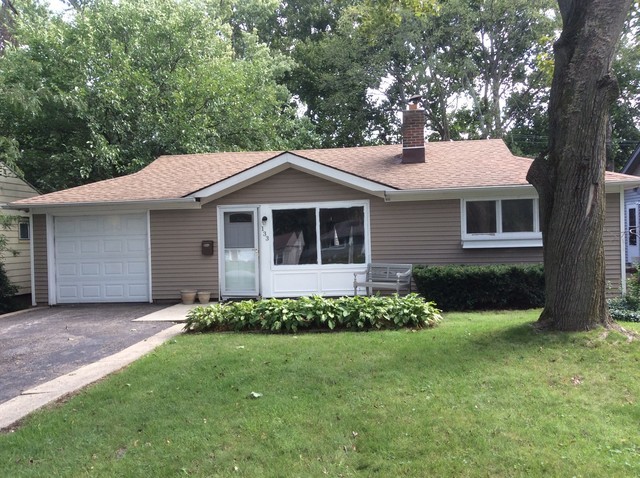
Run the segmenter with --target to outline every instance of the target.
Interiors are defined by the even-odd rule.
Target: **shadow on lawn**
[[[446,333],[438,327],[424,332],[425,339],[420,347],[416,347],[412,344],[402,348],[397,356],[391,359],[393,366],[418,369],[422,367],[457,373],[461,371],[477,372],[487,368],[495,368],[497,364],[513,358],[526,359],[539,357],[542,350],[553,348],[562,350],[570,346],[587,346],[590,337],[580,334],[540,332],[535,329],[534,322],[510,324],[506,322],[490,328],[477,329],[471,326],[467,330],[459,329],[454,333]]]

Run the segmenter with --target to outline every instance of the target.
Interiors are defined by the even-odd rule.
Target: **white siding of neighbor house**
[[[628,245],[628,218],[626,212],[626,208],[631,205],[635,205],[640,207],[640,189],[636,188],[636,189],[627,190],[624,194],[625,212],[624,216],[625,226],[625,245]],[[625,247],[625,257],[626,263],[632,263],[633,261],[629,254],[628,247]]]
[[[0,230],[0,234],[6,236],[8,243],[8,247],[18,253],[17,255],[7,252],[3,260],[9,280],[15,285],[19,287],[18,294],[26,294],[31,293],[30,240],[20,240],[18,234],[18,228],[17,223],[8,230]],[[0,205],[18,200],[32,197],[38,195],[38,192],[22,180],[17,177],[13,172],[0,163]],[[20,216],[28,220],[29,215],[19,211],[3,210],[0,212],[5,215]]]

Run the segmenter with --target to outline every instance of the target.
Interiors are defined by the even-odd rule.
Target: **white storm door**
[[[149,268],[147,218],[145,213],[139,214],[118,214],[83,216],[54,216],[54,240],[56,299],[58,303],[125,302],[149,302]]]
[[[220,278],[221,276],[221,294],[223,298],[234,297],[259,297],[259,266],[257,218],[258,214],[258,207],[243,208],[225,208],[220,210],[219,220],[222,225],[222,252]]]

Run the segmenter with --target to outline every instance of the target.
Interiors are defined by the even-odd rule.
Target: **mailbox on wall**
[[[201,248],[202,255],[207,256],[212,256],[214,252],[214,241],[208,240],[202,241]]]

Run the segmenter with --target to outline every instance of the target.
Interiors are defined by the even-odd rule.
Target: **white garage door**
[[[88,216],[66,217],[58,216],[54,218],[55,268],[56,276],[56,294],[58,303],[106,302],[149,302],[149,279],[147,221],[146,214],[119,214]]]

